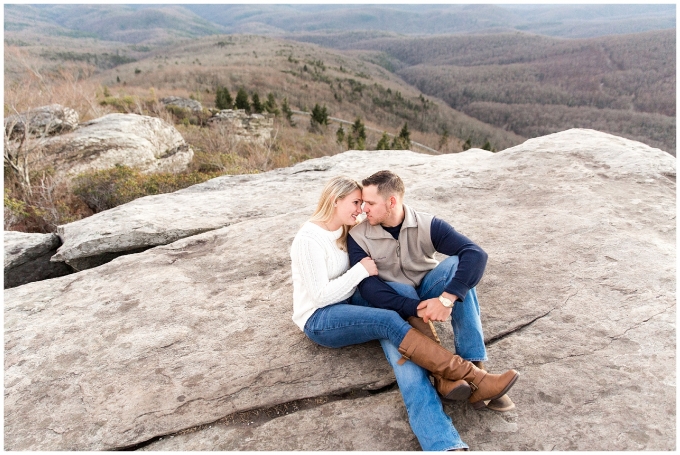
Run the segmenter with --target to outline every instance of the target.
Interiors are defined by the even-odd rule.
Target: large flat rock
[[[336,351],[320,347],[308,340],[291,320],[292,289],[288,248],[298,227],[307,216],[299,213],[241,223],[133,255],[121,257],[105,265],[56,280],[33,283],[5,292],[5,443],[7,450],[103,450],[134,445],[155,436],[214,421],[231,413],[308,397],[384,385],[394,380],[387,361],[376,361],[383,355],[378,343]]]
[[[406,202],[446,219],[490,253],[487,271],[478,288],[492,372],[513,366],[523,374],[511,394],[518,410],[505,414],[474,411],[464,403],[446,408],[466,443],[476,450],[675,450],[675,261],[675,158],[656,148],[590,130],[572,130],[532,140],[497,154],[478,151],[432,157],[405,151],[351,152],[260,175],[217,179],[177,193],[139,200],[102,214],[90,227],[111,233],[90,236],[91,246],[134,227],[147,227],[157,235],[195,224],[202,232],[73,275],[5,290],[5,450],[92,450],[130,447],[160,437],[181,441],[180,434],[198,434],[171,450],[193,450],[204,436],[217,437],[222,450],[258,450],[276,446],[295,447],[293,421],[309,422],[305,414],[292,413],[289,420],[273,419],[255,443],[242,440],[232,427],[201,427],[242,411],[264,409],[306,398],[324,397],[388,384],[394,380],[377,342],[338,350],[319,348],[304,337],[291,320],[292,294],[288,248],[297,230],[313,210],[320,188],[332,175],[347,174],[361,178],[386,167],[402,175],[407,186]],[[312,450],[342,449],[351,437],[361,440],[372,431],[370,404],[361,423],[337,422],[353,418],[337,408],[329,414],[312,414],[320,427],[348,432],[331,447],[321,442],[297,447]],[[153,226],[143,215],[145,209],[164,206],[175,213]],[[439,324],[446,340],[450,343],[450,328]],[[379,450],[395,450],[386,442]]]
[[[408,424],[408,416],[399,391],[395,390],[374,396],[338,401],[276,417],[262,423],[246,419],[228,423],[218,422],[196,431],[163,438],[143,448],[144,451],[175,451],[180,450],[201,451],[210,450],[233,451],[315,451],[322,450],[345,451],[396,451],[421,450],[419,445]]]

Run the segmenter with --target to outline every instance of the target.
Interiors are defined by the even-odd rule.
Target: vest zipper
[[[400,254],[400,241],[397,239],[395,239],[397,243],[397,256],[399,260],[400,270],[401,270],[404,277],[413,283],[413,286],[416,287],[416,285],[414,281],[409,278],[406,274],[404,269],[403,266]]]

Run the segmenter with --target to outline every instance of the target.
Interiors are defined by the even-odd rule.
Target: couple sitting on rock
[[[445,412],[440,400],[466,400],[476,409],[510,410],[515,406],[506,394],[520,374],[512,369],[500,375],[487,373],[481,363],[487,359],[475,286],[481,278],[486,264],[487,255],[482,249],[442,220],[403,204],[404,184],[398,176],[389,171],[379,171],[360,183],[343,176],[332,178],[323,190],[315,212],[297,233],[291,248],[294,301],[293,320],[311,340],[323,346],[337,348],[378,339],[393,369],[408,413],[411,426],[423,450],[468,450]],[[441,346],[431,321],[446,321],[450,315],[453,328],[456,355]],[[440,263],[433,257],[436,251],[450,256]],[[357,217],[364,211],[367,219],[357,225]],[[432,373],[434,387],[428,378]]]

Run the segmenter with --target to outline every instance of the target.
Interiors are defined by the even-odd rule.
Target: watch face
[[[442,296],[440,296],[439,299],[442,304],[446,307],[449,308],[453,307],[453,302],[449,299]]]

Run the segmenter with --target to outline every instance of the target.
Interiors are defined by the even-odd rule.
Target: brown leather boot
[[[435,374],[433,374],[435,388],[440,396],[443,402],[448,402],[465,400],[469,398],[472,391],[470,386],[466,381],[461,379],[456,381],[452,381]],[[441,342],[433,326],[428,323],[425,323],[423,318],[413,316],[406,319],[409,324],[432,340],[441,345]]]
[[[486,404],[486,408],[494,411],[501,412],[505,412],[516,409],[516,407],[514,403],[507,394],[506,394],[498,398],[491,400]],[[486,369],[482,361],[473,361],[473,363],[476,367],[486,371]]]
[[[502,374],[490,374],[458,356],[453,354],[414,328],[407,332],[398,349],[403,356],[429,371],[446,379],[455,381],[462,379],[469,383],[473,391],[468,401],[476,409],[485,407],[484,400],[492,400],[505,394],[514,384],[519,376],[518,371],[510,370]]]

